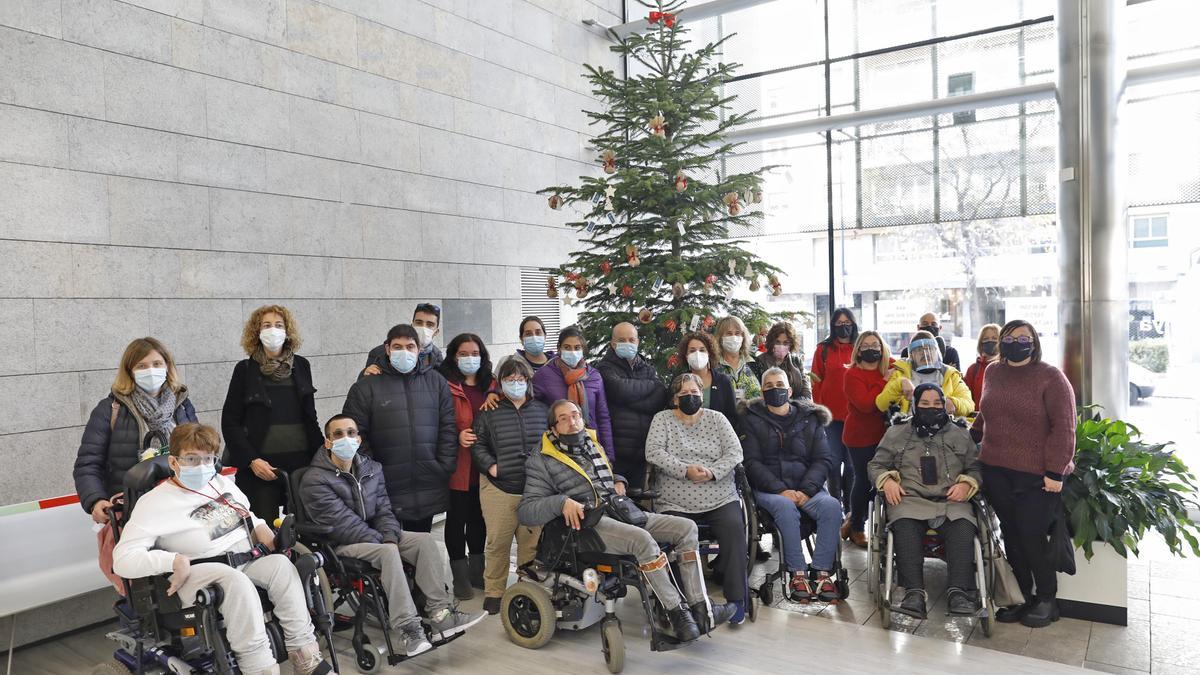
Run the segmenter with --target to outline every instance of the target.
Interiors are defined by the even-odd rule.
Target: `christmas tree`
[[[607,343],[612,325],[629,320],[639,327],[641,349],[661,370],[678,366],[672,354],[685,331],[710,329],[724,315],[740,316],[753,332],[772,320],[760,304],[733,297],[740,286],[777,295],[781,292],[778,269],[761,261],[730,236],[730,226],[749,227],[762,220],[762,174],[773,166],[746,173],[729,173],[720,169],[721,159],[739,145],[723,141],[725,133],[746,121],[751,112],[732,114],[729,104],[736,98],[721,93],[739,64],[718,62],[719,48],[728,37],[691,52],[686,29],[677,14],[683,0],[639,1],[648,8],[649,30],[622,38],[613,33],[614,49],[641,72],[622,79],[612,70],[584,64],[595,95],[608,109],[586,113],[601,131],[590,141],[605,174],[601,177],[581,176],[581,185],[545,188],[550,208],[574,207],[583,219],[569,224],[585,232],[584,246],[548,279],[547,295],[584,307],[579,321],[591,345]]]

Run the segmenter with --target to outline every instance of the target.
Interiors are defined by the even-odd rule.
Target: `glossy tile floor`
[[[1191,607],[1200,602],[1200,559],[1171,559],[1159,547],[1147,546],[1141,559],[1130,563],[1130,626],[1121,627],[1064,619],[1045,629],[1033,630],[1018,625],[997,625],[992,637],[986,639],[970,619],[946,617],[944,610],[944,565],[933,560],[926,563],[927,584],[932,600],[930,618],[922,623],[898,616],[892,630],[882,631],[876,609],[867,599],[862,574],[866,564],[865,551],[846,546],[843,559],[853,578],[850,598],[838,605],[800,605],[778,599],[774,607],[762,609],[756,624],[723,628],[694,646],[666,654],[650,653],[639,604],[624,602],[620,611],[626,642],[626,673],[745,672],[798,672],[806,654],[820,655],[822,672],[877,673],[883,670],[936,673],[1038,673],[1079,672],[1077,666],[1108,672],[1200,673],[1200,623]],[[498,618],[492,616],[462,639],[395,668],[391,671],[510,673],[551,672],[606,673],[597,629],[559,632],[549,645],[534,653],[509,643]],[[106,624],[15,652],[11,673],[85,673],[111,656],[112,645],[102,637],[111,626]],[[337,639],[344,672],[355,672],[348,641]],[[479,609],[480,595],[462,605],[469,609]],[[757,566],[759,578],[774,561]]]

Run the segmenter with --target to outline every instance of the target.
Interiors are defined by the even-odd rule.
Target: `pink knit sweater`
[[[1076,416],[1074,393],[1069,381],[1059,369],[1043,362],[1014,367],[1000,361],[989,366],[979,406],[980,412],[972,428],[982,434],[982,449],[979,459],[984,464],[1032,474],[1040,474],[1058,480],[1068,471],[1074,457]]]

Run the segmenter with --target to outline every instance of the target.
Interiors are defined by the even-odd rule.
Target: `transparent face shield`
[[[909,347],[909,356],[916,372],[924,374],[932,373],[941,369],[942,362],[941,353],[935,340],[929,339],[920,339],[912,342]]]

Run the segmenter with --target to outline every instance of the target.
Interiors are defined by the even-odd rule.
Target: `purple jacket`
[[[602,376],[599,371],[587,365],[588,376],[584,381],[588,410],[586,426],[595,430],[599,441],[611,461],[615,458],[610,418]],[[548,406],[561,399],[567,399],[567,386],[559,365],[560,359],[556,356],[534,373],[533,384],[535,398],[543,402]]]

